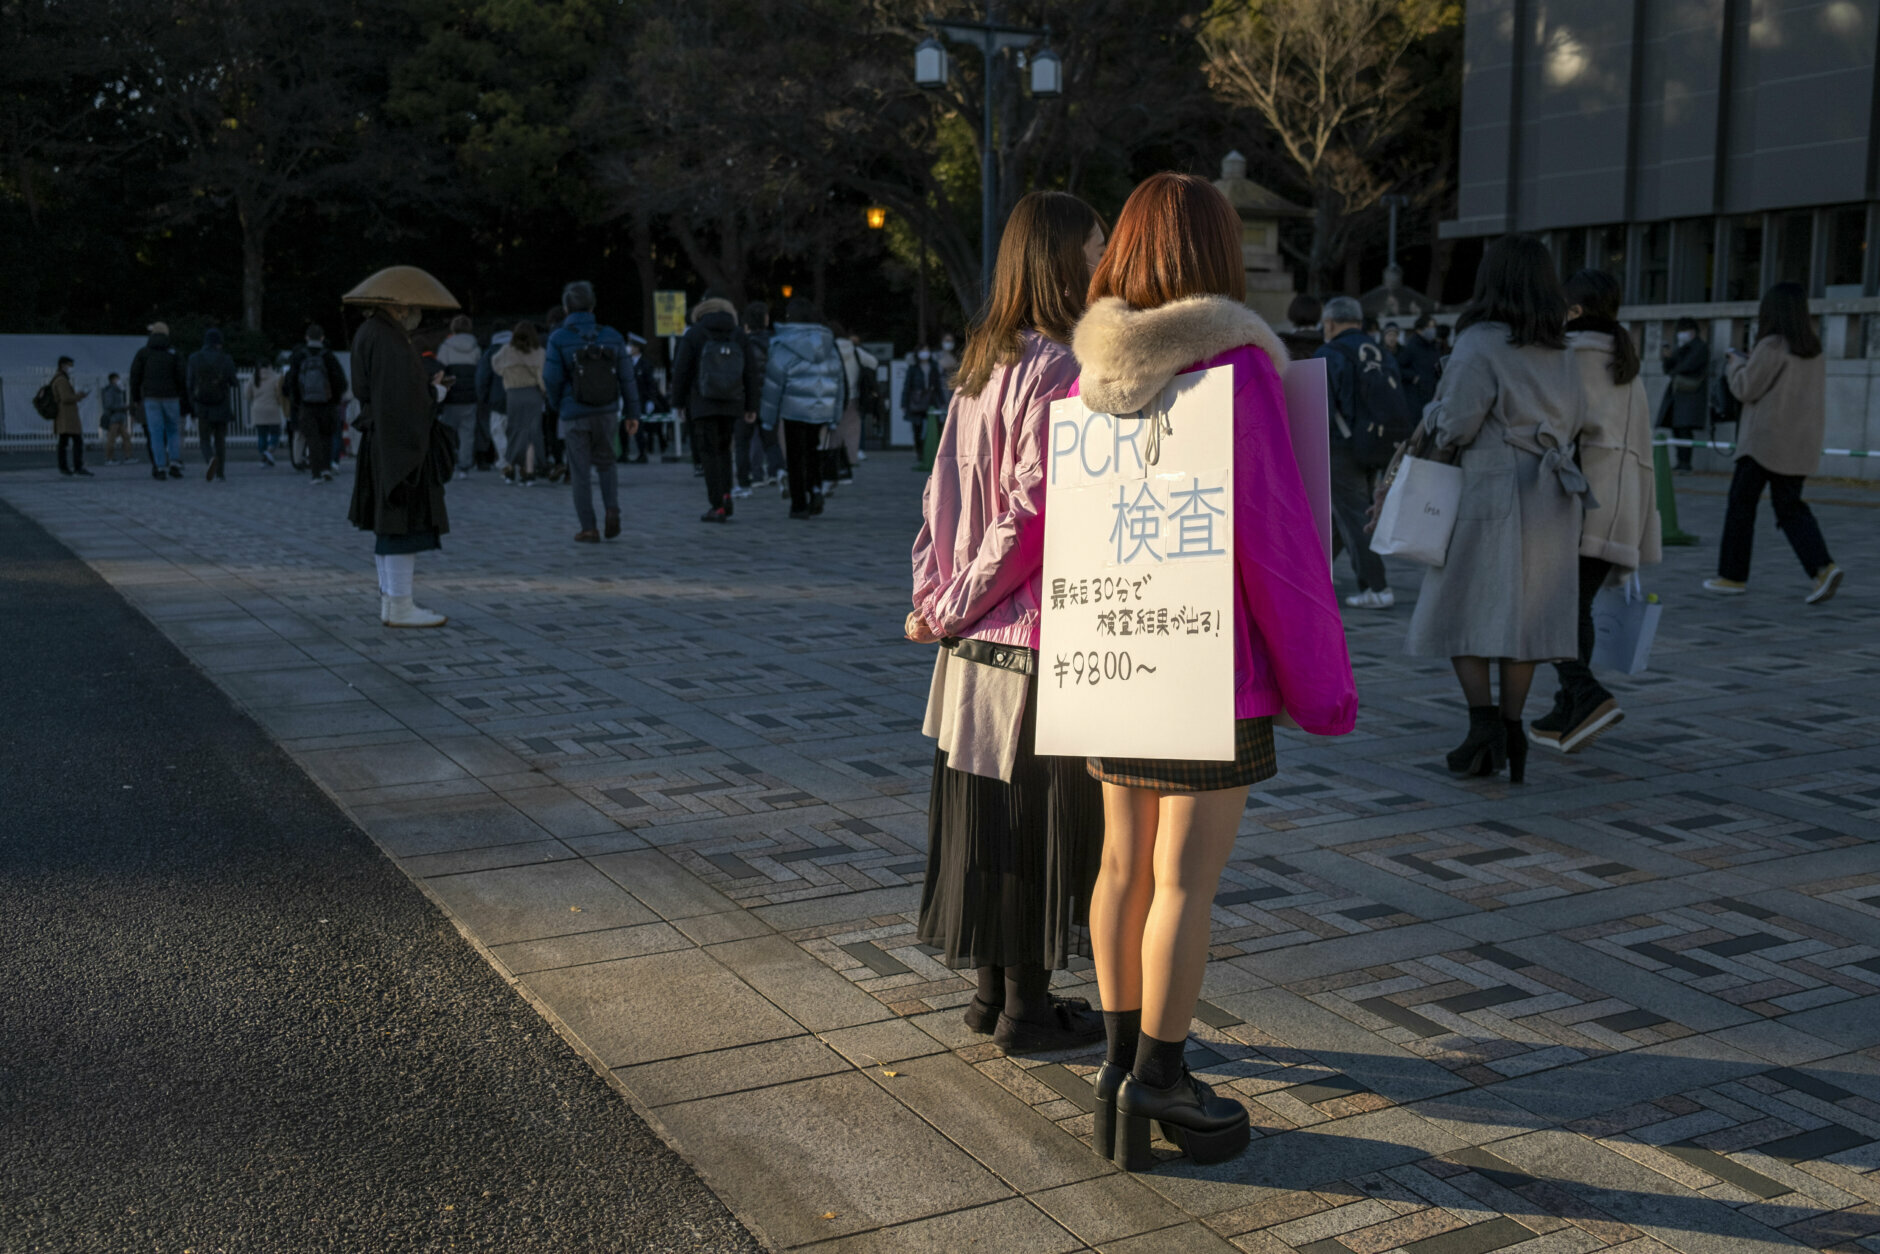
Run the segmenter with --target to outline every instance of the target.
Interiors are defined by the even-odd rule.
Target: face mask
[[[1676,341],[1679,346],[1684,346],[1691,342],[1695,336],[1695,332],[1688,330],[1684,330],[1676,332]]]
[[[943,340],[942,345],[943,351],[952,351],[955,346],[955,342],[950,338]]]
[[[921,350],[918,354],[918,359],[923,362],[929,361],[931,358],[931,353],[927,350]]]

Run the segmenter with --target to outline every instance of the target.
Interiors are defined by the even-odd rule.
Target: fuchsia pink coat
[[[996,373],[978,398],[955,397],[923,503],[926,521],[913,552],[915,607],[939,633],[1039,648],[1047,421],[1050,401],[1080,393],[1091,408],[1113,413],[1137,413],[1179,373],[1231,364],[1235,373],[1235,717],[1290,715],[1304,730],[1321,735],[1347,734],[1356,722],[1357,696],[1326,554],[1317,535],[1291,443],[1279,375],[1289,360],[1282,343],[1258,315],[1225,297],[1198,297],[1140,311],[1113,297],[1096,303],[1077,327],[1073,351],[1029,332],[1022,361]]]

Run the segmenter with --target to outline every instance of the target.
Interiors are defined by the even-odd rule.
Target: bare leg
[[[1103,1008],[1107,1011],[1137,1010],[1142,1004],[1143,988],[1142,958],[1144,929],[1155,887],[1154,856],[1158,818],[1157,793],[1104,783],[1105,831],[1101,869],[1092,893],[1090,916],[1092,950]]]
[[[1163,795],[1160,800],[1153,861],[1154,892],[1142,936],[1140,966],[1144,1033],[1160,1041],[1185,1040],[1202,983],[1211,933],[1211,908],[1222,870],[1232,851],[1249,790],[1243,786],[1204,793]]]
[[[1467,704],[1473,708],[1493,705],[1490,683],[1490,671],[1488,659],[1479,657],[1459,656],[1452,658],[1452,666],[1463,690]]]
[[[1521,719],[1535,671],[1535,663],[1504,660],[1499,663],[1501,696],[1501,714],[1504,719],[1517,721]],[[1486,661],[1481,659],[1484,671],[1484,688],[1486,685]],[[1481,704],[1488,704],[1486,698]]]

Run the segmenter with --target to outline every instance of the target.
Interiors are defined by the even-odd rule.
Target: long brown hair
[[[1164,171],[1148,177],[1132,192],[1119,216],[1106,253],[1089,284],[1088,303],[1116,295],[1137,308],[1151,308],[1191,296],[1216,294],[1244,303],[1245,287],[1241,221],[1220,191],[1199,176]]]
[[[531,322],[523,321],[516,324],[512,333],[512,344],[519,353],[534,352],[539,346],[537,331]]]
[[[1784,338],[1789,353],[1798,358],[1807,359],[1820,355],[1822,347],[1809,311],[1806,291],[1798,283],[1784,282],[1772,286],[1761,300],[1758,316],[1758,340],[1778,335]]]
[[[985,314],[970,332],[954,382],[955,390],[971,398],[981,393],[997,366],[1016,364],[1022,352],[1021,331],[1034,330],[1066,344],[1082,312],[1089,271],[1084,248],[1092,230],[1105,227],[1098,212],[1074,195],[1054,191],[1035,191],[1018,200],[1004,231]]]
[[[1489,244],[1479,264],[1473,294],[1455,323],[1458,334],[1479,322],[1498,322],[1509,326],[1508,343],[1515,346],[1537,346],[1564,350],[1567,303],[1550,250],[1532,234],[1508,234]]]
[[[1622,303],[1622,288],[1616,277],[1605,271],[1590,268],[1578,271],[1565,282],[1562,291],[1569,306],[1577,306],[1582,310],[1579,319],[1565,325],[1568,331],[1580,329],[1582,323],[1588,324],[1584,329],[1608,332],[1613,340],[1612,360],[1607,364],[1614,385],[1625,386],[1640,375],[1641,365],[1637,350],[1626,328],[1616,320]]]

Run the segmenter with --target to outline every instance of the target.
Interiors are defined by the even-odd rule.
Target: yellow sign
[[[654,335],[662,337],[683,335],[686,329],[686,318],[687,308],[686,293],[682,290],[662,290],[654,292],[655,319]]]

